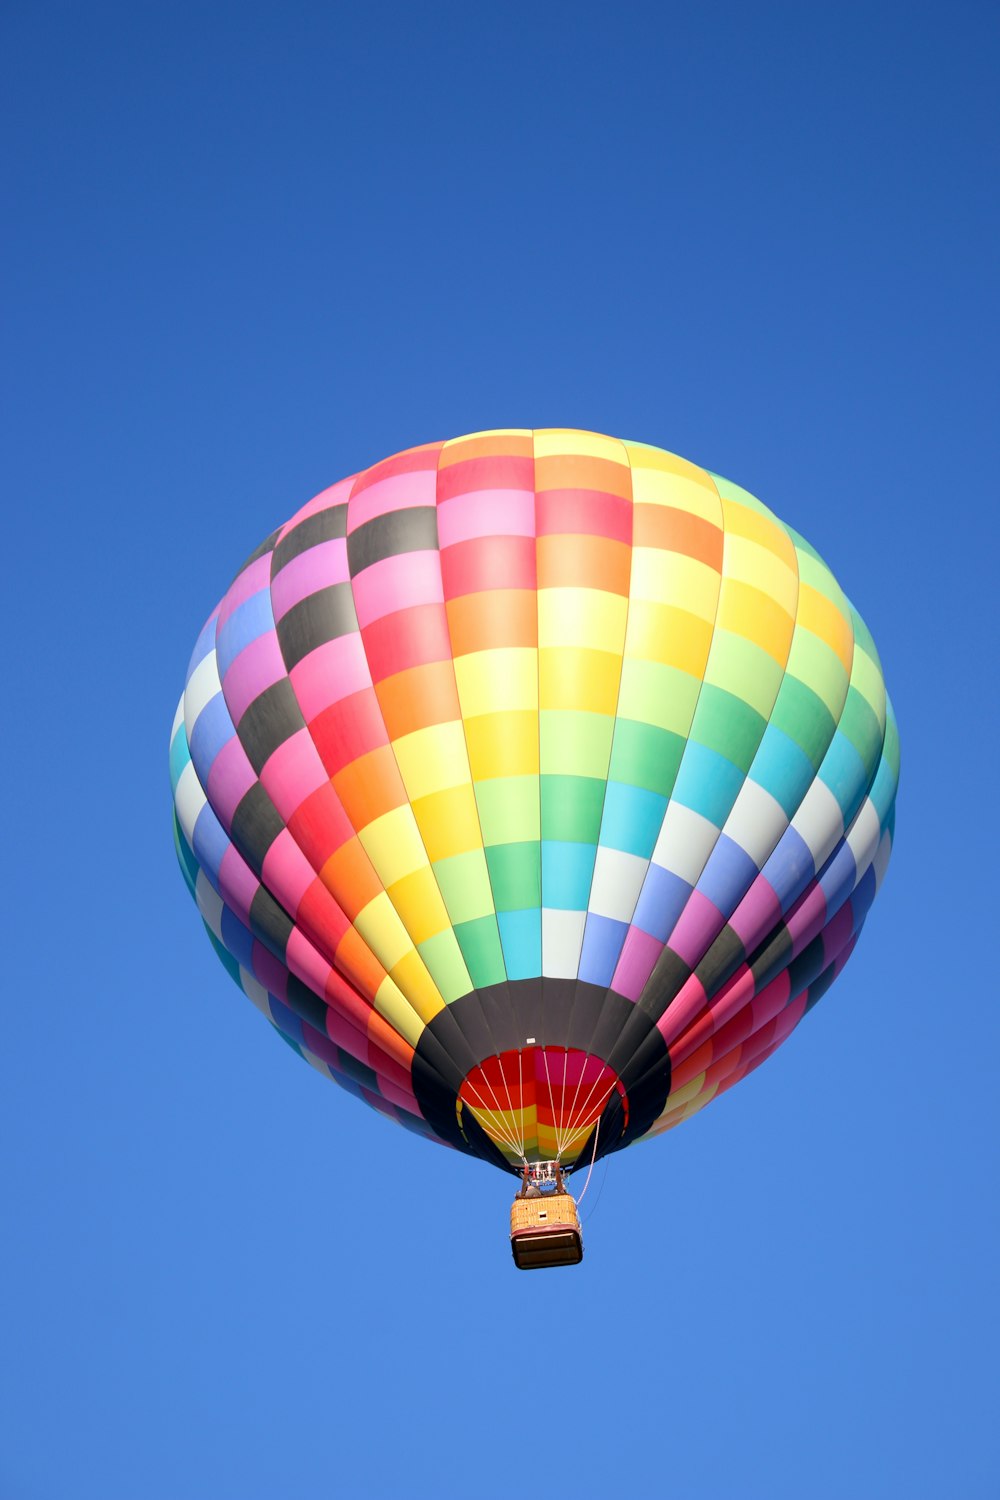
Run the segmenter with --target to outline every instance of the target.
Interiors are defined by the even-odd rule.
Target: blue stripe
[[[589,912],[586,923],[578,978],[584,981],[605,987],[610,984],[629,928],[627,923]]]
[[[240,651],[274,627],[274,621],[269,589],[262,589],[248,598],[237,608],[218,632],[217,651],[220,677],[224,676]]]
[[[545,907],[564,910],[583,911],[587,909],[593,877],[597,845],[579,842],[541,841],[542,903]]]
[[[512,980],[538,977],[541,972],[541,913],[538,907],[514,911],[497,913],[497,917],[507,977]]]
[[[726,917],[730,916],[758,873],[757,865],[746,852],[727,835],[723,832],[711,853],[697,887]]]
[[[651,864],[646,876],[633,919],[633,925],[662,942],[666,942],[676,923],[691,893],[691,885],[672,872],[667,871],[655,864]]]
[[[801,747],[775,725],[768,724],[747,776],[769,792],[783,809],[787,818],[792,818],[816,774],[813,764]]]
[[[709,820],[721,829],[726,820],[745,778],[743,771],[717,752],[693,741],[687,742],[673,792],[673,799]]]
[[[607,787],[600,836],[600,845],[640,856],[648,860],[651,856],[662,824],[667,805],[666,797],[648,790],[619,782],[609,781]]]
[[[762,872],[776,893],[784,913],[816,874],[812,855],[807,845],[795,829],[789,827],[782,836],[776,848],[766,863]]]

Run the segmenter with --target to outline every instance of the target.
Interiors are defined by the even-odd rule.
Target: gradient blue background
[[[4,898],[0,1446],[2,1500],[254,1500],[279,1496],[495,1497],[534,1492],[551,1459],[560,1494],[741,1497],[995,1496],[1000,1490],[996,1413],[996,689],[997,10],[990,4],[339,5],[63,5],[7,4],[1,21],[6,255]],[[895,859],[856,956],[836,988],[768,1066],[680,1131],[598,1168],[585,1206],[587,1258],[580,1271],[519,1277],[507,1251],[508,1180],[393,1128],[320,1079],[282,1046],[216,964],[173,862],[166,763],[170,722],[196,631],[245,553],[319,488],[401,447],[494,425],[590,427],[667,446],[752,488],[820,548],[875,632],[902,727],[903,765]]]

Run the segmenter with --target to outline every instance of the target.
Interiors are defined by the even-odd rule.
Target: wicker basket
[[[511,1249],[516,1264],[521,1270],[579,1263],[583,1255],[582,1239],[575,1201],[568,1193],[514,1199],[511,1209]]]

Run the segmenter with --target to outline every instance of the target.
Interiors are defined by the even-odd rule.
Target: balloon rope
[[[576,1096],[574,1096],[574,1104],[573,1119],[579,1119],[580,1123],[576,1132],[583,1135],[584,1141],[587,1124],[587,1116],[591,1101],[595,1091],[600,1084],[602,1075],[600,1073],[591,1085],[580,1107],[578,1116],[576,1110]],[[602,1101],[599,1097],[597,1107],[597,1119],[599,1117],[607,1100]],[[588,1058],[593,1054],[587,1054]]]
[[[472,1096],[474,1113],[476,1104],[485,1115],[493,1117],[493,1129],[498,1137],[511,1149],[515,1158],[524,1156],[516,1141],[502,1123],[504,1113],[494,1093],[493,1097],[497,1109],[492,1111],[466,1077],[464,1086],[468,1093]],[[489,1135],[489,1128],[485,1126]]]
[[[506,1075],[506,1070],[501,1063],[501,1077],[509,1106],[512,1125],[512,1133],[521,1139],[518,1154],[520,1158],[524,1162],[523,1135],[523,1119],[519,1131],[517,1118],[514,1108]],[[519,1057],[519,1069],[520,1067],[520,1055]]]
[[[589,1187],[592,1174],[596,1158],[596,1153],[598,1141],[600,1124],[600,1116],[598,1116],[595,1132],[594,1144],[591,1161],[584,1186],[579,1198],[576,1200],[578,1206],[582,1201]]]
[[[556,1145],[556,1161],[561,1160],[562,1146],[560,1138],[559,1124],[557,1119],[555,1102],[551,1079],[549,1072],[547,1047],[542,1046],[542,1054],[548,1088]]]

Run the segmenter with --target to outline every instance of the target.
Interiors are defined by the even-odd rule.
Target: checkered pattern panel
[[[597,1007],[590,1038],[546,1036],[545,1048],[512,1052],[503,1011],[505,987],[538,980],[585,985],[640,1009],[668,1048],[673,1081],[654,1135],[693,1113],[769,1056],[834,979],[848,958],[889,859],[898,773],[898,737],[876,649],[864,624],[815,550],[744,489],[663,450],[586,431],[490,431],[405,451],[322,491],[248,557],[197,639],[170,744],[178,858],[217,951],[242,989],[296,1050],[349,1091],[411,1128],[434,1137],[418,1098],[413,1056],[419,1048],[436,1080],[509,1157],[503,1133],[535,1107],[525,1092],[496,1112],[483,1093],[546,1063],[600,1079],[602,1099],[615,1091]],[[536,1109],[529,1132],[534,1155],[563,1138],[567,1161],[583,1146],[591,1119],[562,1130]],[[487,995],[479,1033],[455,1002]]]

